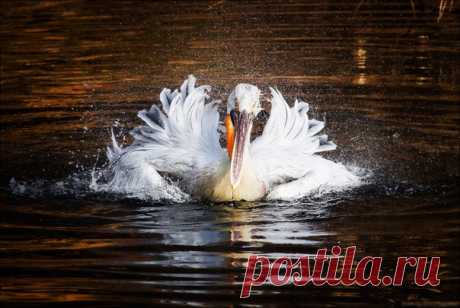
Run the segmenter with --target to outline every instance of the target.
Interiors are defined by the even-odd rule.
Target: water
[[[50,2],[1,2],[1,86],[0,143],[1,147],[0,184],[0,300],[9,304],[54,303],[116,305],[122,302],[171,306],[190,304],[200,306],[276,306],[288,303],[309,306],[458,306],[459,275],[459,180],[460,76],[458,3],[437,22],[437,9],[428,1],[414,1],[414,12],[410,1],[364,2],[270,2],[230,3],[226,1],[202,2],[149,3],[76,1]],[[327,118],[327,132],[340,148],[326,157],[373,172],[368,183],[352,191],[314,196],[294,203],[278,202],[220,204],[149,202],[118,195],[94,193],[88,189],[92,167],[104,165],[104,148],[109,142],[109,129],[114,124],[120,136],[139,123],[134,114],[157,100],[161,87],[177,87],[190,72],[196,75],[199,83],[214,85],[214,96],[224,99],[237,82],[253,82],[265,91],[274,84],[290,99],[298,96],[310,102],[316,118]],[[440,286],[421,288],[407,282],[403,287],[259,287],[251,298],[240,302],[239,296],[246,258],[252,253],[297,256],[335,245],[358,247],[358,255],[384,256],[384,270],[390,273],[397,256],[441,256]]]

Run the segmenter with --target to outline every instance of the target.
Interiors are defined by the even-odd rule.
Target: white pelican
[[[290,200],[303,197],[323,186],[341,188],[355,185],[359,179],[342,165],[320,157],[316,153],[335,149],[336,145],[328,140],[327,135],[317,135],[325,127],[323,122],[308,118],[308,104],[297,100],[290,108],[279,91],[271,87],[271,113],[262,134],[251,142],[250,138],[254,120],[261,110],[259,89],[254,85],[238,84],[228,98],[225,122],[226,149],[221,147],[219,117],[216,102],[207,102],[210,86],[195,87],[196,78],[191,74],[178,90],[163,89],[160,95],[162,110],[155,104],[148,110],[142,110],[137,115],[146,123],[130,131],[134,139],[132,144],[123,148],[119,146],[112,133],[112,145],[108,147],[108,156],[110,163],[110,172],[106,189],[124,193],[141,193],[160,198],[183,200],[190,197],[218,201],[273,199]]]

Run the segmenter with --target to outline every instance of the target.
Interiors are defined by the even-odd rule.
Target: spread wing
[[[165,173],[189,182],[198,180],[199,175],[205,177],[210,174],[214,174],[221,161],[226,158],[225,151],[220,147],[218,130],[219,122],[219,116],[215,102],[206,103],[210,86],[195,87],[196,78],[191,74],[184,82],[179,90],[172,91],[165,89],[160,93],[160,99],[163,111],[156,105],[152,105],[149,110],[143,110],[138,113],[138,117],[144,121],[144,125],[138,126],[130,132],[134,139],[133,144],[121,149],[113,137],[113,145],[108,148],[108,155],[114,174],[123,173],[126,181],[131,177],[144,176],[142,170],[146,168],[152,168],[158,172]]]
[[[257,168],[258,175],[266,184],[270,188],[277,184],[300,178],[310,171],[314,164],[315,153],[326,151],[333,150],[337,147],[333,142],[329,141],[327,135],[322,134],[318,134],[324,127],[324,122],[308,118],[307,114],[309,107],[307,103],[296,100],[293,107],[289,107],[282,95],[277,89],[270,88],[272,96],[270,116],[264,129],[262,135],[255,139],[251,145],[251,155]]]

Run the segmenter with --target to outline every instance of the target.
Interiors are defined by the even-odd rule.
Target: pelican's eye
[[[230,112],[230,116],[233,126],[235,127],[237,126],[238,118],[237,112],[235,110],[231,110]]]
[[[267,111],[263,110],[261,110],[257,115],[256,119],[259,121],[264,121],[268,120],[268,119],[270,115]]]

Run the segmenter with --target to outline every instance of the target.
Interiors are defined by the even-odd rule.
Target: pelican
[[[360,179],[344,166],[321,157],[318,153],[335,149],[336,145],[328,139],[327,135],[318,133],[324,128],[324,122],[308,118],[309,104],[296,100],[291,108],[276,88],[271,88],[271,112],[262,134],[251,142],[251,131],[261,109],[260,92],[257,86],[243,83],[237,85],[228,97],[224,123],[225,129],[221,125],[216,101],[209,101],[210,86],[204,85],[196,87],[196,78],[191,74],[178,90],[172,91],[166,88],[160,93],[161,108],[154,103],[149,110],[138,111],[138,117],[145,123],[130,131],[134,141],[129,145],[121,148],[112,132],[112,143],[107,150],[109,164],[106,189],[124,193],[145,194],[159,198],[178,200],[203,199],[221,202],[228,201],[271,199],[292,200],[303,197],[322,187],[331,187],[339,189],[356,185]],[[226,144],[223,148],[220,143],[220,132],[224,133]]]

